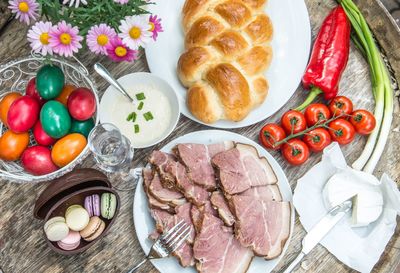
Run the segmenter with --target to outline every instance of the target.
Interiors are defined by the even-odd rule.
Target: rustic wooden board
[[[121,192],[121,211],[117,222],[106,236],[93,247],[84,253],[71,257],[62,256],[51,251],[44,241],[42,232],[43,222],[35,219],[32,213],[35,200],[48,183],[34,185],[28,184],[0,183],[0,268],[6,273],[38,272],[42,273],[75,272],[124,272],[144,257],[135,234],[132,212],[133,192]],[[349,63],[342,82],[340,93],[350,97],[358,108],[373,109],[373,101],[367,65],[360,54],[352,47]],[[393,65],[400,81],[399,52],[399,35],[384,11],[375,0],[359,0],[358,2],[367,15],[370,23]],[[26,38],[27,27],[13,20],[0,34],[0,61],[4,63],[28,54],[30,50]],[[396,100],[393,128],[385,153],[376,171],[379,177],[384,171],[399,183],[400,175],[400,140],[399,131],[400,121],[398,100]],[[354,272],[342,264],[323,247],[319,245],[305,260],[296,272]],[[97,58],[87,53],[78,57],[93,72],[92,65],[99,60],[117,77],[136,71],[148,71],[144,55],[134,64],[114,64],[104,58]],[[393,272],[400,261],[400,227],[398,227],[385,252],[373,272]],[[136,151],[133,166],[140,166],[152,149],[157,149],[176,137],[186,133],[208,128],[193,122],[182,116],[177,128],[169,138],[156,147]],[[311,19],[312,31],[314,38],[323,19],[335,4],[334,0],[306,0]],[[300,250],[300,243],[305,233],[297,218],[293,237],[288,250],[275,272],[281,272]],[[284,169],[294,190],[297,179],[303,175],[308,169],[320,160],[321,155],[313,155],[310,161],[301,168],[289,167],[278,153],[273,153]],[[350,163],[359,155],[365,143],[365,138],[358,137],[354,144],[342,148]],[[277,121],[284,111],[300,103],[305,98],[305,93],[300,87],[291,100],[275,115],[267,121]],[[246,128],[231,130],[256,140],[258,131],[264,122]],[[100,92],[104,92],[107,84],[93,73]],[[157,272],[149,262],[143,268],[141,272]],[[84,166],[88,167],[95,166],[91,157],[85,161]]]

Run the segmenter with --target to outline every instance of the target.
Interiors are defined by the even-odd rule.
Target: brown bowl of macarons
[[[79,253],[84,251],[90,247],[103,237],[109,231],[116,219],[119,211],[120,203],[120,199],[117,193],[111,188],[111,184],[103,173],[93,169],[79,169],[58,179],[47,188],[39,198],[35,206],[35,216],[44,220],[43,232],[46,240],[51,249],[58,253],[65,255],[70,255]]]

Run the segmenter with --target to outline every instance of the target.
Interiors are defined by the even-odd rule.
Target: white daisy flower
[[[121,23],[118,29],[122,32],[118,35],[126,45],[133,50],[137,50],[141,47],[145,47],[147,43],[151,40],[152,34],[150,30],[148,18],[147,16],[126,16],[125,20],[121,20]]]
[[[50,54],[52,56],[53,52],[52,48],[49,43],[49,33],[52,28],[53,27],[51,22],[47,22],[39,21],[31,27],[32,28],[28,31],[27,38],[30,43],[30,45],[34,52],[43,54],[44,55]]]
[[[71,7],[75,4],[75,8],[78,8],[81,2],[83,5],[87,5],[87,1],[85,0],[64,0],[63,3],[64,5],[68,3],[69,3],[70,8]]]

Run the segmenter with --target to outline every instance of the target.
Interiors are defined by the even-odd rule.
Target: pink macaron
[[[80,244],[81,238],[81,236],[79,232],[70,230],[67,237],[62,240],[57,242],[58,246],[62,249],[67,251],[76,249]]]
[[[87,196],[84,201],[84,206],[85,208],[88,212],[90,217],[95,216],[100,216],[100,196],[97,194],[92,194],[94,195]]]

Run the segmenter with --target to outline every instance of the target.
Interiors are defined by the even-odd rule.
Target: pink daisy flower
[[[52,28],[53,27],[51,22],[46,22],[40,21],[31,27],[31,28],[28,32],[27,37],[29,38],[27,38],[30,43],[30,45],[34,52],[39,53],[40,53],[44,56],[48,54],[52,55],[53,51],[51,46],[49,44],[49,33]]]
[[[54,52],[62,56],[69,57],[78,52],[80,48],[83,48],[80,42],[84,39],[79,35],[79,29],[75,26],[73,28],[71,24],[67,24],[65,21],[61,21],[55,26],[50,30],[49,35],[50,36],[49,41],[50,46],[52,47]]]
[[[86,42],[89,49],[93,52],[97,54],[107,55],[107,52],[106,47],[109,43],[111,39],[112,41],[117,35],[114,29],[105,24],[99,24],[101,25],[96,25],[91,27],[86,37]]]
[[[37,0],[10,0],[8,8],[12,11],[11,12],[16,14],[16,19],[18,19],[22,22],[24,22],[29,25],[30,23],[30,19],[34,20],[38,17],[38,13],[39,5],[36,1]]]
[[[136,60],[138,51],[137,50],[133,50],[128,47],[124,44],[120,38],[116,37],[114,39],[110,40],[110,42],[106,47],[108,55],[113,61],[119,62],[126,61],[130,62]]]
[[[129,0],[114,0],[115,3],[121,4],[125,4],[129,2]]]
[[[163,29],[161,23],[161,18],[157,18],[157,15],[150,15],[149,20],[150,29],[149,29],[152,33],[152,37],[155,42],[156,40],[159,32],[163,32]]]

